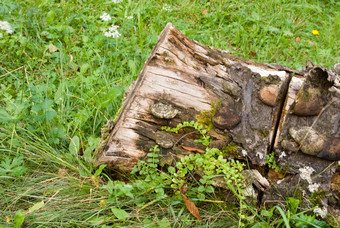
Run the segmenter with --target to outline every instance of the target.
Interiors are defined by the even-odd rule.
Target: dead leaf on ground
[[[336,172],[332,179],[331,185],[331,189],[335,190],[340,191],[340,173],[338,172]]]
[[[49,52],[52,53],[56,52],[58,49],[58,48],[51,43],[50,43],[48,47],[49,48]]]
[[[198,208],[196,206],[188,197],[183,194],[181,194],[184,201],[186,207],[193,216],[200,220],[202,220],[202,219],[199,214]]]
[[[258,56],[257,55],[256,51],[252,51],[248,54],[254,57]]]
[[[188,147],[190,146],[185,146],[181,145],[182,148],[191,152],[205,153],[205,151],[198,148]]]
[[[58,168],[58,175],[61,176],[65,176],[67,173],[67,169]]]
[[[301,40],[301,38],[300,37],[296,37],[296,42],[300,42]]]
[[[73,60],[73,57],[70,53],[68,56],[70,57],[70,62],[69,60],[70,64]]]
[[[201,13],[204,15],[208,13],[208,9],[206,9]]]
[[[312,45],[317,45],[312,41],[308,41],[308,43]]]
[[[275,170],[273,169],[269,169],[268,174],[268,178],[272,183],[276,183],[279,180],[283,179],[285,175],[284,176],[284,172],[275,172]]]

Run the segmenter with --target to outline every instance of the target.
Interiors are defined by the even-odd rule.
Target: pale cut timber
[[[280,70],[270,65],[256,63],[250,60],[238,58],[218,49],[212,49],[186,37],[169,22],[160,35],[157,44],[153,49],[136,81],[129,90],[124,100],[123,107],[109,138],[98,152],[97,164],[105,164],[111,167],[126,171],[131,171],[138,161],[147,154],[151,146],[158,144],[163,154],[177,154],[181,149],[179,148],[184,141],[193,141],[191,137],[186,137],[185,132],[178,136],[172,135],[162,141],[159,137],[162,125],[174,127],[179,123],[185,121],[197,121],[196,117],[203,112],[212,110],[215,106],[219,106],[213,121],[218,130],[214,133],[222,135],[216,138],[226,137],[238,145],[238,154],[249,158],[253,164],[264,165],[267,152],[273,143],[274,135],[291,76],[289,70]],[[176,110],[176,116],[171,119],[156,117],[151,111],[152,106],[159,103],[169,106]],[[170,140],[170,147],[165,141]]]

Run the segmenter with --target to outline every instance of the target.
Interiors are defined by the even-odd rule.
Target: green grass
[[[129,175],[108,172],[106,176],[94,175],[96,168],[92,165],[94,157],[93,151],[99,141],[100,129],[107,120],[113,118],[118,109],[125,90],[138,75],[166,23],[171,22],[187,36],[203,44],[222,49],[227,49],[234,55],[255,60],[259,62],[276,63],[299,69],[309,61],[330,68],[340,60],[339,46],[340,28],[339,2],[335,1],[302,0],[296,1],[271,0],[211,1],[141,1],[125,0],[121,3],[115,4],[111,1],[76,0],[72,1],[24,0],[18,1],[0,0],[0,21],[8,21],[14,30],[10,35],[1,29],[0,48],[0,162],[8,160],[9,170],[0,172],[0,226],[12,226],[16,213],[21,209],[25,214],[25,224],[32,227],[83,227],[115,224],[119,226],[155,227],[156,222],[166,226],[169,222],[173,227],[239,225],[239,213],[228,203],[197,202],[204,222],[199,222],[186,211],[180,197],[172,195],[171,189],[166,189],[166,197],[149,190],[150,186],[138,187],[135,180],[128,180]],[[131,182],[133,189],[132,197],[123,192],[110,192],[105,188],[109,175]],[[120,38],[107,38],[103,33],[112,24],[119,25]],[[130,213],[124,222],[112,213],[112,207],[120,208]],[[44,200],[44,206],[38,210],[28,213],[29,208]],[[254,215],[245,213],[249,224],[259,221]],[[104,12],[109,13],[112,19],[106,22],[99,18]],[[70,141],[79,138],[80,146],[70,149]],[[217,201],[215,194],[209,196],[210,201]],[[311,33],[314,29],[321,33],[317,37]],[[79,148],[82,154],[70,153]],[[105,200],[106,206],[100,205],[100,200]],[[127,186],[115,182],[114,186]],[[17,159],[23,155],[23,162]]]

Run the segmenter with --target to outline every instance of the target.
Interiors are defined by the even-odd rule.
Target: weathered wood
[[[254,165],[265,165],[265,156],[273,143],[276,127],[276,123],[279,119],[286,92],[291,76],[291,72],[284,70],[279,70],[274,66],[256,63],[252,61],[235,57],[218,49],[210,49],[188,38],[178,31],[172,24],[168,24],[161,34],[157,43],[145,64],[135,84],[126,97],[124,105],[106,145],[98,154],[98,164],[105,164],[126,171],[132,170],[137,161],[147,153],[149,148],[157,143],[157,135],[163,125],[175,127],[179,122],[195,120],[202,112],[212,110],[214,106],[218,106],[217,114],[211,120],[222,135],[230,139],[239,146],[238,154],[249,158]],[[155,115],[151,110],[157,103],[174,108],[177,113],[173,119]],[[166,148],[160,145],[164,153],[176,151],[182,142],[173,142],[173,148]],[[179,137],[187,138],[184,131]]]
[[[331,188],[332,179],[336,171],[337,164],[340,159],[340,92],[339,75],[322,67],[310,65],[305,71],[305,77],[294,77],[290,84],[285,105],[282,114],[277,132],[274,148],[275,154],[278,159],[279,166],[286,169],[288,173],[293,174],[281,179],[278,183],[274,183],[265,195],[264,200],[276,199],[285,195],[288,196],[292,195],[292,191],[284,191],[284,189],[289,189],[294,186],[295,191],[304,189],[310,193],[318,191],[324,192],[339,191],[335,188]],[[305,170],[311,170],[311,178],[307,179],[303,178]]]

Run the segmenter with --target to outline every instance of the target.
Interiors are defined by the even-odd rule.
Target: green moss
[[[234,157],[237,157],[238,155],[237,151],[238,149],[238,145],[235,143],[233,142],[227,145],[228,146],[223,147],[221,151],[222,151],[223,155],[230,155]]]
[[[265,129],[261,129],[260,131],[259,129],[260,136],[261,138],[265,138],[268,137],[269,133],[269,130]]]
[[[195,116],[196,119],[198,123],[202,125],[209,131],[215,128],[212,122],[212,119],[215,115],[217,111],[221,104],[221,101],[217,102],[219,103],[211,103],[211,110],[206,111],[202,111],[200,114]]]
[[[322,207],[321,203],[322,199],[326,198],[326,195],[330,192],[322,191],[316,191],[312,193],[309,199],[313,206],[317,206]]]
[[[113,120],[116,124],[117,122],[117,121],[123,109],[124,105],[124,103],[122,103],[121,106],[116,113],[114,119]]]

